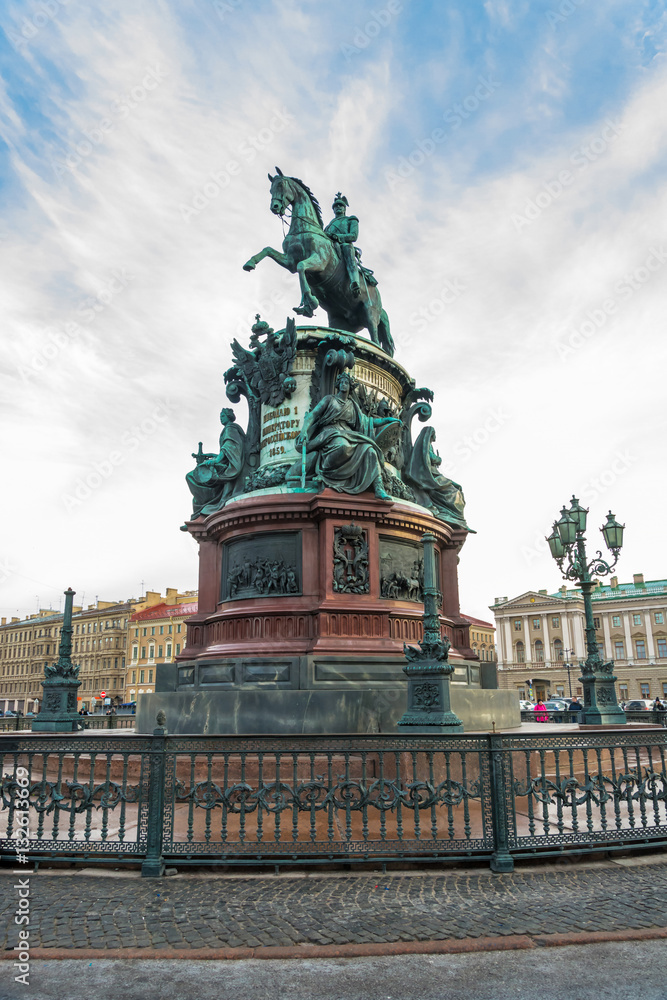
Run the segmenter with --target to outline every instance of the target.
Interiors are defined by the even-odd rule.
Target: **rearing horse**
[[[259,262],[268,256],[293,273],[298,272],[302,295],[301,304],[293,309],[297,314],[312,317],[319,304],[326,310],[330,327],[354,333],[367,328],[373,342],[379,345],[392,357],[394,352],[388,317],[383,307],[377,286],[370,284],[360,268],[360,294],[356,296],[352,293],[345,263],[334,242],[324,231],[319,203],[307,186],[299,179],[286,176],[276,166],[276,176],[268,175],[271,183],[271,212],[283,218],[288,206],[292,206],[291,224],[283,243],[283,253],[267,246],[243,265],[245,271],[252,271]]]

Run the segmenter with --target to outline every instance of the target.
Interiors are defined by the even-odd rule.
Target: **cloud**
[[[564,361],[557,346],[572,336],[663,239],[666,75],[658,57],[642,68],[639,35],[627,50],[628,74],[622,99],[575,114],[567,109],[583,71],[574,59],[586,19],[568,21],[568,40],[532,49],[520,73],[502,32],[510,28],[514,45],[529,31],[544,40],[547,26],[521,8],[486,5],[499,37],[436,72],[437,54],[431,52],[411,79],[429,30],[412,4],[347,63],[340,48],[376,8],[357,4],[350,19],[308,3],[181,7],[166,3],[95,9],[69,4],[16,53],[0,96],[0,116],[9,164],[0,299],[8,345],[0,371],[6,438],[3,460],[13,486],[3,494],[3,523],[40,524],[39,544],[18,531],[3,542],[17,573],[2,583],[6,603],[32,607],[34,586],[18,575],[103,593],[136,593],[142,577],[153,588],[196,586],[196,559],[191,541],[177,530],[190,508],[183,477],[200,440],[213,447],[233,336],[244,340],[257,310],[278,328],[300,299],[296,279],[269,260],[248,276],[240,265],[264,245],[281,245],[282,225],[269,213],[267,172],[277,164],[312,186],[328,218],[330,198],[341,187],[360,219],[364,262],[376,271],[401,361],[419,383],[437,391],[433,418],[443,462],[453,461],[478,535],[468,541],[460,566],[464,608],[483,618],[492,595],[559,584],[546,554],[528,566],[521,554],[521,537],[549,527],[555,508],[637,437],[637,460],[600,501],[618,505],[621,521],[635,513],[638,480],[647,494],[643,522],[627,532],[633,569],[661,575],[649,528],[660,497],[654,452],[662,447],[662,273],[642,284]],[[501,86],[392,190],[384,175],[473,91],[491,64]],[[123,458],[78,505],[63,501],[115,453]],[[500,407],[508,416],[486,441],[480,430]],[[134,446],[128,443],[151,420],[157,425]],[[618,134],[603,131],[609,118],[623,125]],[[7,18],[20,27],[23,13],[15,6]]]

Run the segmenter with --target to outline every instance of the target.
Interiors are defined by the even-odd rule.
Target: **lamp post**
[[[593,576],[603,576],[611,573],[616,565],[622,544],[624,525],[619,524],[610,511],[601,530],[607,547],[615,558],[611,564],[604,560],[600,550],[589,562],[586,550],[585,535],[588,510],[580,505],[578,499],[573,495],[570,508],[562,507],[560,519],[554,523],[552,533],[547,539],[551,553],[558,565],[564,578],[579,583],[584,601],[587,657],[581,668],[582,674],[580,678],[584,689],[584,722],[590,724],[626,724],[626,715],[618,704],[615,688],[616,678],[613,673],[613,661],[604,662],[599,650],[594,623],[592,607]]]
[[[568,685],[569,697],[572,698],[571,679],[571,672],[572,664],[569,662],[571,657],[574,655],[574,649],[569,649],[562,651],[565,658],[564,666],[567,672],[568,680]]]
[[[72,616],[74,591],[69,587],[65,594],[65,603],[59,648],[59,655],[57,661],[50,665],[46,663],[44,672],[42,710],[32,721],[32,730],[36,732],[70,732],[78,730],[80,722],[77,711],[77,694],[81,683],[78,679],[79,667],[72,664],[71,656],[72,646]]]

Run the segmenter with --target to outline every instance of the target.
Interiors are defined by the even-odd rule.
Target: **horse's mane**
[[[323,220],[321,208],[319,202],[310,189],[303,181],[295,177],[290,177],[290,179],[301,187],[308,195],[315,210],[319,224],[323,229]]]

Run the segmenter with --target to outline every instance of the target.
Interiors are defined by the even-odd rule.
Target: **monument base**
[[[164,710],[170,734],[243,735],[296,735],[359,734],[368,732],[395,733],[406,706],[407,685],[405,681],[400,685],[311,690],[277,689],[264,690],[253,688],[240,689],[158,692],[141,696],[137,708],[137,733],[153,733],[157,711]],[[495,729],[520,727],[520,711],[514,692],[452,686],[451,707],[463,724],[466,732]],[[417,734],[416,727],[406,727],[405,735]]]

